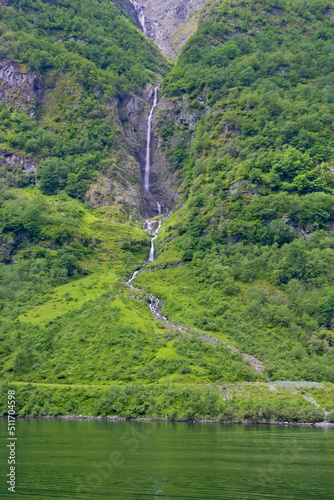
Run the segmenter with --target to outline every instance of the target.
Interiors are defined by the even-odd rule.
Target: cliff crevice
[[[201,9],[207,0],[137,0],[137,4],[142,7],[145,17],[145,30],[147,34],[158,46],[164,55],[171,59],[176,59],[186,41],[196,30],[199,13]]]

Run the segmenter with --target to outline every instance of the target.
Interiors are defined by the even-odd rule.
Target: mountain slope
[[[109,2],[63,2],[56,6],[41,2],[13,2],[5,3],[0,12],[0,20],[2,24],[1,59],[1,97],[4,104],[17,111],[14,119],[3,109],[1,147],[4,163],[18,167],[15,174],[20,175],[21,166],[28,164],[30,172],[37,171],[37,178],[44,194],[52,194],[63,189],[72,196],[82,199],[87,195],[94,204],[122,206],[123,201],[132,205],[132,211],[145,211],[146,207],[142,206],[140,154],[146,131],[146,122],[154,83],[162,79],[169,65],[155,46],[147,39]],[[35,182],[35,175],[21,178],[21,183],[27,184]],[[96,180],[95,187],[88,193],[89,186]],[[130,104],[136,95],[135,107]]]
[[[198,31],[186,44],[175,67],[165,79],[157,124],[159,140],[169,161],[170,169],[180,177],[183,206],[169,220],[160,237],[160,254],[155,264],[156,279],[141,274],[138,282],[166,301],[165,313],[174,321],[186,321],[199,328],[224,336],[263,361],[268,377],[333,381],[333,313],[332,305],[333,261],[333,106],[330,83],[334,76],[331,60],[333,41],[332,2],[295,3],[281,2],[280,6],[256,2],[251,4],[216,2],[214,7],[203,11]],[[183,261],[183,271],[159,270],[159,266]]]

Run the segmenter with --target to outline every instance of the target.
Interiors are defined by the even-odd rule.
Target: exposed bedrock
[[[136,4],[143,9],[144,18],[143,20],[141,14],[137,6],[137,14],[141,19],[139,19],[142,29],[160,48],[164,55],[174,60],[179,54],[184,43],[196,29],[199,11],[206,2],[206,0],[136,0]]]
[[[141,96],[134,96],[128,97],[118,102],[118,109],[122,134],[125,138],[130,155],[139,163],[141,178],[141,186],[140,193],[141,203],[139,208],[141,213],[146,217],[151,217],[158,214],[157,202],[159,202],[163,211],[171,207],[176,200],[177,186],[171,174],[169,173],[167,161],[161,147],[161,142],[155,133],[157,118],[157,110],[161,108],[158,91],[158,102],[152,116],[151,129],[149,190],[145,189],[145,172],[147,160],[147,142],[148,120],[154,100],[154,85],[148,85]]]
[[[17,63],[5,61],[0,61],[0,100],[4,102],[5,105],[23,109],[26,112],[31,116],[34,116],[36,106],[40,101],[42,97],[44,88],[41,81],[35,72],[31,72],[23,65]]]

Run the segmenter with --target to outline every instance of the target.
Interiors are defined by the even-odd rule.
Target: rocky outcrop
[[[135,0],[143,9],[145,17],[145,29],[147,36],[151,38],[159,47],[164,55],[174,60],[179,54],[184,43],[196,29],[199,11],[207,0]]]
[[[4,102],[4,104],[16,108],[21,108],[31,116],[34,116],[36,104],[41,100],[44,88],[42,83],[35,72],[28,71],[26,67],[17,63],[5,61],[0,61],[0,100]]]
[[[241,194],[245,196],[249,196],[253,199],[258,196],[259,196],[259,193],[263,188],[260,186],[253,185],[250,181],[244,179],[240,179],[233,182],[230,187],[227,194],[227,198],[231,198],[237,194]]]
[[[113,3],[123,11],[132,21],[140,30],[141,27],[136,10],[131,0],[113,0]]]
[[[12,255],[16,247],[16,244],[15,237],[11,235],[5,234],[1,234],[0,237],[0,262],[6,262],[10,261]]]
[[[131,186],[137,186],[137,194],[131,193],[132,198],[138,200],[138,195],[141,201],[140,206],[141,213],[146,217],[151,217],[158,214],[157,201],[161,204],[163,211],[171,206],[174,202],[176,198],[177,186],[172,177],[169,173],[166,159],[162,150],[159,146],[160,142],[158,137],[155,133],[155,129],[157,122],[157,114],[155,113],[153,117],[151,152],[151,172],[150,179],[151,191],[150,193],[143,188],[143,183],[146,159],[146,154],[148,117],[153,101],[155,86],[149,83],[141,95],[126,96],[122,99],[115,100],[110,106],[114,109],[114,115],[118,115],[120,132],[119,139],[126,145],[128,153],[127,157],[123,159],[123,178],[131,182]]]
[[[170,168],[169,162],[168,162],[162,139],[159,135],[157,127],[170,121],[176,122],[178,116],[176,112],[178,109],[178,105],[170,100],[165,98],[158,102],[156,109],[156,112],[153,118],[153,130],[152,153],[151,178],[151,191],[154,198],[158,200],[162,207],[163,212],[168,208],[172,207],[178,199],[178,195],[177,191],[178,183]]]
[[[35,172],[37,167],[37,163],[27,158],[22,155],[5,150],[0,150],[0,164],[8,164],[14,167],[18,167],[22,169],[25,174],[27,174],[31,172]]]
[[[95,183],[91,185],[89,190],[86,196],[93,207],[111,207],[129,217],[130,218],[134,217],[137,218],[138,207],[141,207],[141,200],[140,187],[134,185],[124,179],[122,183],[113,178],[99,174]],[[137,168],[135,164],[133,168]]]

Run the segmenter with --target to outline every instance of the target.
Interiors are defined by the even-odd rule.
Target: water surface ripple
[[[129,422],[119,421],[18,419],[17,424],[17,493],[13,497],[22,499],[143,500],[304,500],[312,499],[323,500],[334,499],[334,429],[264,426],[151,422]],[[0,498],[11,498],[6,490],[5,479],[8,467],[4,438],[1,447],[1,475]],[[0,419],[1,435],[6,436],[6,419]]]

